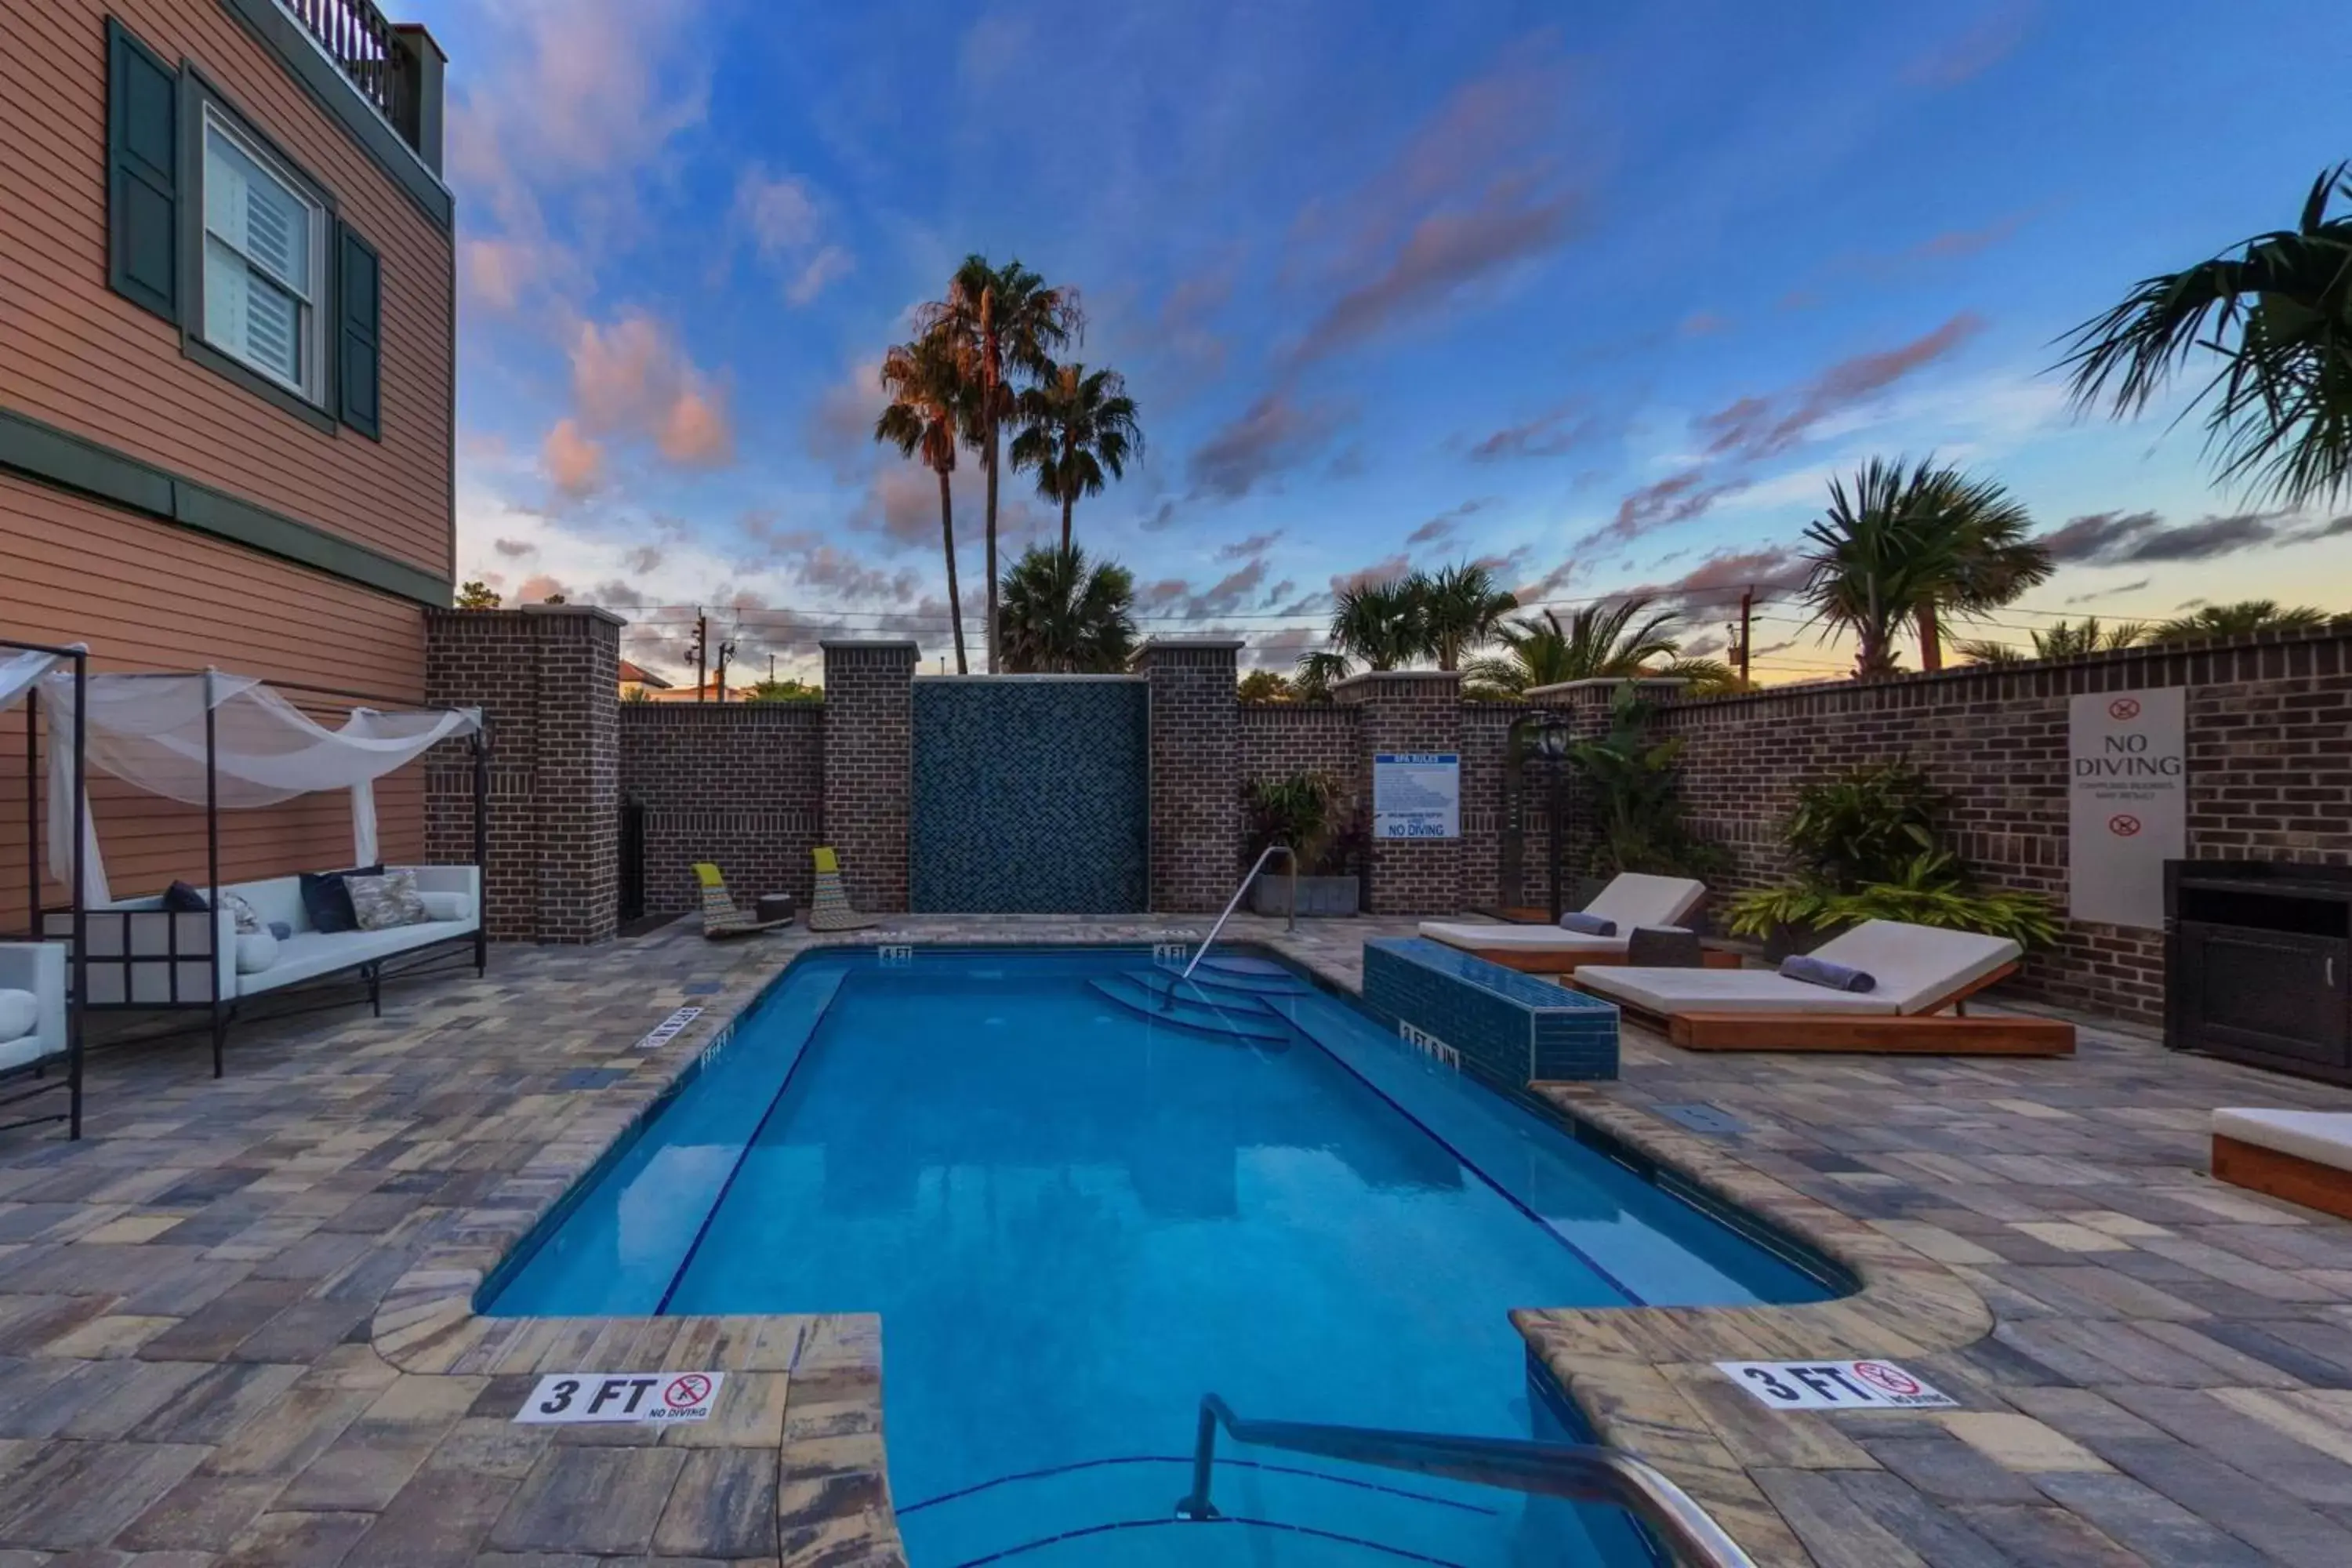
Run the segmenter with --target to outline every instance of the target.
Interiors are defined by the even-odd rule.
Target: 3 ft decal
[[[542,1376],[513,1420],[520,1424],[600,1424],[701,1421],[710,1416],[725,1376],[724,1373],[561,1373]]]
[[[1761,1404],[1781,1409],[1952,1408],[1958,1403],[1892,1363],[1872,1360],[1818,1362],[1717,1362],[1717,1368]]]

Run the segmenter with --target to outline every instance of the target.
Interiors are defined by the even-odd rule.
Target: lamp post
[[[1562,872],[1565,805],[1564,777],[1570,736],[1570,725],[1564,719],[1547,713],[1536,717],[1532,735],[1534,754],[1543,763],[1547,773],[1548,879],[1549,920],[1557,925],[1563,912]]]

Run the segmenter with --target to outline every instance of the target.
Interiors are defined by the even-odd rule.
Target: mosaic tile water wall
[[[991,680],[918,678],[913,683],[912,795],[909,830],[911,909],[933,913],[1131,913],[1147,909],[1150,689],[1139,679],[1000,678]]]

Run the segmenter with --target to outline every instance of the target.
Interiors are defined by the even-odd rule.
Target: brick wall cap
[[[427,616],[447,617],[461,625],[504,616],[574,616],[605,622],[616,626],[625,626],[629,624],[625,617],[604,607],[588,605],[571,605],[528,604],[485,610],[457,608],[447,606],[426,606]]]
[[[914,639],[887,638],[820,638],[819,647],[822,651],[880,651],[901,650],[910,653],[919,653],[919,645]]]
[[[1331,689],[1335,692],[1355,689],[1382,681],[1425,681],[1458,684],[1462,678],[1460,671],[1404,669],[1400,670],[1360,672],[1333,684]]]
[[[1680,677],[1643,676],[1633,678],[1588,678],[1529,689],[1520,695],[1522,700],[1538,703],[1556,695],[1568,695],[1597,690],[1611,691],[1629,684],[1641,690],[1654,689],[1677,691],[1691,685],[1691,679]]]
[[[1245,646],[1244,639],[1211,637],[1169,637],[1154,636],[1146,639],[1141,646],[1141,652],[1147,654],[1156,648],[1207,650],[1238,650]]]
[[[1004,672],[996,674],[917,674],[913,679],[923,684],[986,683],[1107,682],[1146,683],[1147,678],[1139,675],[1045,672]]]

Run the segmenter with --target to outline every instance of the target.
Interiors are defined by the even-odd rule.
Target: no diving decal
[[[1821,1362],[1717,1362],[1717,1368],[1761,1404],[1783,1409],[1955,1408],[1958,1402],[1889,1362],[1872,1360]]]
[[[564,1373],[543,1375],[513,1420],[521,1424],[595,1424],[701,1421],[709,1417],[726,1374],[716,1373]]]

